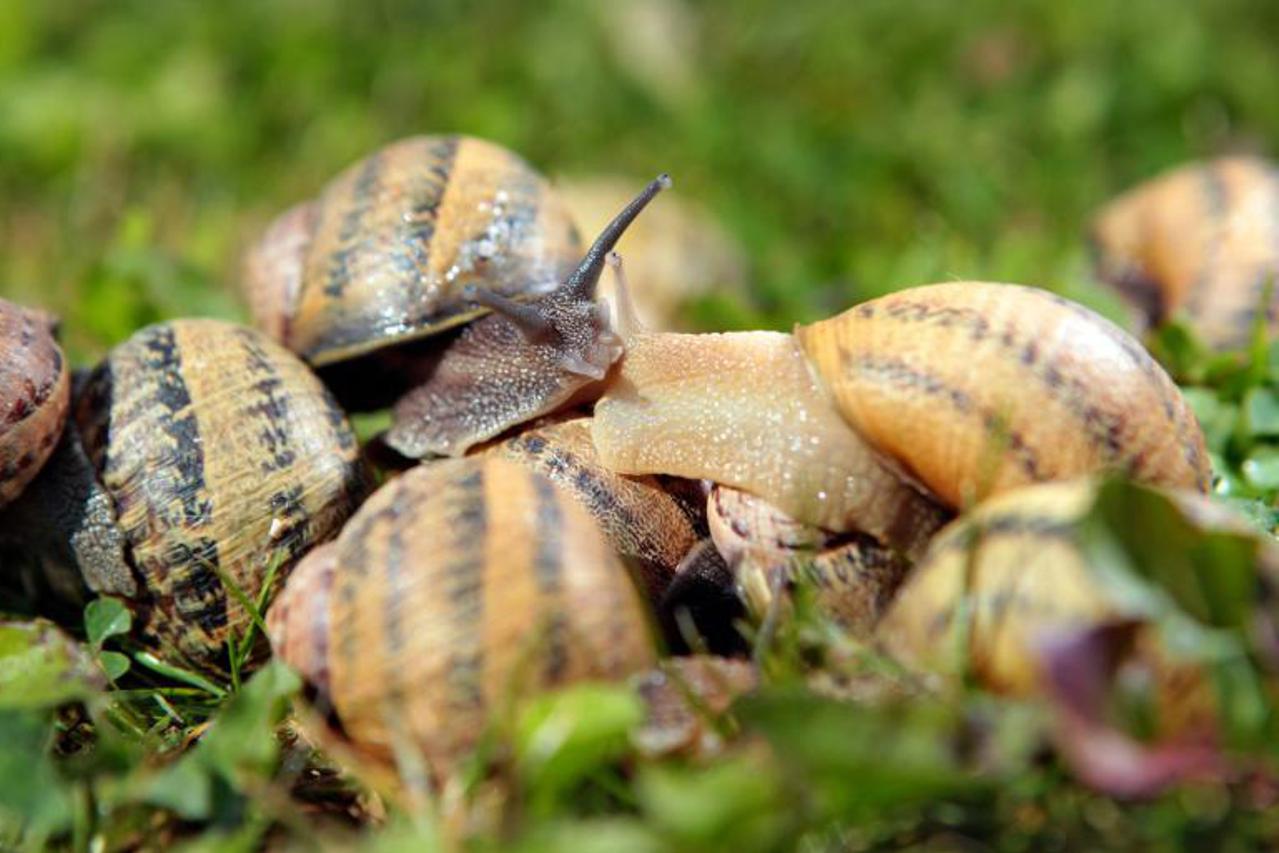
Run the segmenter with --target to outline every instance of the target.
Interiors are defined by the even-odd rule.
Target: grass
[[[1112,194],[1176,162],[1233,149],[1272,152],[1279,137],[1279,7],[1259,0],[998,3],[884,0],[714,4],[668,0],[600,4],[562,0],[542,4],[315,0],[172,1],[10,0],[0,5],[0,295],[57,310],[72,360],[86,365],[148,321],[191,314],[244,318],[236,290],[238,252],[277,211],[307,196],[343,166],[385,142],[411,133],[465,131],[512,146],[550,175],[673,173],[677,193],[706,206],[747,253],[750,296],[710,295],[689,308],[702,328],[788,328],[901,286],[968,277],[1046,285],[1122,320],[1122,306],[1093,281],[1082,237],[1091,211]],[[468,843],[478,849],[1132,849],[1249,849],[1276,840],[1278,820],[1262,777],[1178,788],[1132,804],[1081,787],[1051,748],[1053,708],[998,700],[972,688],[953,701],[930,697],[802,604],[769,624],[754,648],[767,676],[764,690],[710,725],[738,733],[733,750],[711,763],[645,756],[634,744],[637,700],[623,688],[568,691],[496,723],[489,752],[425,813],[389,812],[348,786],[282,722],[298,681],[276,665],[240,680],[259,622],[229,650],[237,673],[224,685],[173,668],[129,646],[121,608],[95,603],[71,642],[40,621],[0,627],[0,849],[261,848],[431,849],[457,837],[457,802],[489,804],[497,819],[479,822]],[[1206,431],[1221,494],[1273,532],[1279,477],[1279,351],[1261,338],[1249,353],[1210,358],[1175,326],[1151,344],[1178,378]],[[1224,631],[1244,665],[1221,676],[1239,708],[1234,747],[1270,758],[1268,695],[1254,691],[1257,653],[1237,626]],[[1120,571],[1162,588],[1177,557],[1125,540]],[[1166,507],[1140,519],[1110,504],[1097,510],[1099,529],[1119,535],[1139,522],[1167,530]],[[1201,580],[1240,565],[1225,543],[1194,540]],[[804,687],[816,674],[825,684],[887,694],[881,703],[848,703]]]

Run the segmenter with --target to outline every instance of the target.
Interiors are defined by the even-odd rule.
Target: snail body
[[[317,701],[330,707],[344,737],[365,759],[392,767],[396,748],[416,748],[435,771],[443,771],[474,745],[497,712],[528,692],[587,679],[617,679],[649,666],[654,658],[643,608],[631,580],[583,508],[545,477],[498,456],[488,455],[416,467],[387,484],[368,500],[332,545],[304,559],[268,616],[272,645],[288,664],[301,660],[304,671],[325,673],[327,683],[317,685]],[[332,584],[312,583],[312,574],[335,566]],[[298,617],[318,609],[328,616],[320,624]],[[326,604],[301,599],[327,587]],[[311,653],[299,655],[299,645],[315,644]],[[329,663],[317,667],[317,650]]]
[[[227,637],[248,627],[252,616],[226,584],[234,584],[247,600],[256,601],[271,573],[280,580],[312,545],[333,537],[367,490],[368,478],[347,420],[322,385],[300,360],[254,330],[212,320],[177,320],[144,328],[112,351],[85,379],[73,404],[72,425],[76,435],[45,481],[32,488],[36,505],[53,507],[44,521],[69,541],[55,564],[68,560],[90,590],[128,597],[141,638],[169,660],[208,669],[224,668]]]
[[[69,369],[52,332],[53,321],[49,316],[0,299],[0,507],[12,502],[33,479],[50,456],[59,440],[68,412],[70,389]]]
[[[1174,317],[1182,317],[1205,343],[1216,349],[1238,349],[1251,340],[1258,317],[1263,313],[1272,318],[1278,294],[1266,294],[1279,270],[1279,172],[1273,164],[1256,157],[1226,157],[1182,166],[1139,185],[1106,205],[1097,215],[1090,231],[1100,277],[1119,291],[1137,309],[1143,326],[1156,327]],[[1273,318],[1266,323],[1273,330]]]

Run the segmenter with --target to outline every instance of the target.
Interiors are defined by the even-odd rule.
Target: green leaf
[[[53,625],[42,620],[26,623],[0,623],[0,709],[33,709],[53,707],[74,700],[87,698],[103,687],[101,675],[81,646]]]
[[[775,849],[801,815],[792,792],[783,790],[780,770],[757,754],[723,760],[705,768],[686,768],[658,765],[644,768],[636,784],[644,815],[672,841],[669,848],[694,850],[709,849],[743,851]]]
[[[102,647],[106,640],[112,637],[127,634],[131,627],[131,613],[120,599],[108,596],[103,596],[89,602],[85,609],[84,621],[87,638],[91,646],[97,649]]]
[[[152,671],[171,679],[202,689],[217,697],[227,696],[227,691],[201,675],[165,662],[149,652],[135,652],[133,656],[136,661]]]
[[[130,670],[131,661],[126,655],[112,651],[103,651],[98,654],[97,659],[108,679],[112,681],[116,681]]]
[[[629,732],[643,721],[644,711],[641,701],[633,692],[621,687],[606,685],[582,684],[536,698],[522,709],[517,722],[517,753],[521,771],[540,804],[549,804],[557,794],[599,768],[626,753],[629,747]]]
[[[1272,386],[1262,386],[1251,388],[1245,396],[1243,409],[1245,414],[1248,432],[1255,436],[1279,436],[1279,395]]]
[[[1258,489],[1267,490],[1279,489],[1279,448],[1271,446],[1260,446],[1253,450],[1244,461],[1240,467],[1243,474],[1249,484]]]
[[[62,783],[48,754],[48,745],[52,736],[52,727],[43,715],[0,710],[0,813],[14,816],[23,824],[29,833],[37,838],[69,827],[72,815],[72,801],[70,787]]]

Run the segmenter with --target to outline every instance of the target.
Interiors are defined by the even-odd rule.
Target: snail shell
[[[594,520],[609,543],[621,557],[637,561],[651,600],[658,600],[684,557],[704,534],[705,523],[702,507],[687,501],[679,488],[668,489],[656,476],[625,477],[601,464],[590,436],[590,418],[577,418],[529,429],[494,446],[492,451],[542,474],[572,495]]]
[[[225,665],[224,648],[228,634],[246,629],[251,616],[224,584],[234,583],[249,600],[256,600],[273,565],[280,579],[313,545],[333,536],[367,491],[368,480],[353,433],[329,394],[301,361],[256,331],[213,320],[177,320],[145,328],[111,351],[87,379],[74,407],[75,424],[97,481],[111,498],[129,564],[137,579],[136,605],[143,635],[166,655],[206,667]],[[96,565],[81,566],[86,579],[105,573]]]
[[[546,477],[492,454],[417,467],[388,483],[365,503],[330,549],[315,552],[300,564],[268,617],[272,645],[285,661],[310,672],[327,671],[328,689],[321,692],[349,743],[372,762],[392,767],[397,749],[414,748],[440,772],[475,745],[488,724],[513,700],[531,691],[589,679],[618,679],[653,664],[653,653],[643,606],[631,580],[584,509]],[[317,613],[315,574],[333,571],[323,628],[301,626],[295,608]],[[318,638],[328,667],[316,667],[314,654],[296,651]]]
[[[740,490],[716,485],[708,499],[707,518],[712,539],[731,568],[747,602],[757,615],[768,611],[777,593],[802,582],[812,591],[817,608],[855,635],[868,638],[909,568],[908,559],[864,533],[837,534],[797,522],[763,500]]]
[[[1279,272],[1279,170],[1265,160],[1249,157],[1230,157],[1182,166],[1135,187],[1107,205],[1097,216],[1090,232],[1100,277],[1126,296],[1140,311],[1145,324],[1154,327],[1175,316],[1183,317],[1207,345],[1220,349],[1242,348],[1251,339],[1257,316],[1263,309],[1272,317],[1279,294],[1271,293],[1269,305],[1264,305],[1267,287]]]
[[[1161,487],[1207,490],[1212,476],[1201,430],[1173,381],[1139,344],[1122,330],[1085,308],[1046,291],[1018,285],[960,282],[911,288],[860,305],[837,316],[796,330],[797,338],[847,420],[866,441],[901,465],[905,472],[952,508],[1020,485],[1076,477],[1109,468],[1137,481]]]
[[[52,453],[61,435],[68,411],[70,391],[69,370],[52,333],[53,321],[49,316],[0,299],[0,507],[10,503],[32,480]]]
[[[398,141],[359,161],[332,180],[316,199],[286,211],[245,258],[245,286],[257,325],[314,365],[325,365],[464,323],[484,312],[469,294],[476,289],[522,298],[549,291],[571,271],[580,256],[579,239],[567,211],[544,179],[514,153],[484,140],[459,136],[422,136]]]
[[[650,757],[685,755],[701,758],[715,755],[724,748],[723,732],[715,726],[738,698],[755,690],[759,684],[759,675],[754,666],[747,662],[709,655],[696,655],[666,659],[656,668],[635,679],[635,688],[645,703],[646,719],[634,736],[640,751]]]
[[[949,674],[968,671],[994,690],[1026,695],[1042,688],[1038,644],[1055,633],[1141,616],[1091,565],[1083,548],[1083,522],[1093,504],[1097,486],[1089,481],[1077,480],[1024,487],[992,498],[939,533],[924,560],[914,568],[879,626],[880,640],[894,656],[917,667]],[[1157,672],[1160,713],[1172,730],[1196,726],[1213,715],[1212,686],[1193,662],[1172,659],[1164,650],[1154,629],[1142,629],[1135,654]],[[1245,529],[1237,518],[1223,520],[1221,511],[1200,494],[1182,492],[1177,497],[1184,516],[1192,524],[1234,531]]]

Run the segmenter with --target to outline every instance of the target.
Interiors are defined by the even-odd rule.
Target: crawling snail
[[[1176,316],[1183,318],[1206,344],[1217,349],[1236,349],[1247,345],[1262,311],[1273,330],[1278,294],[1270,290],[1279,271],[1279,173],[1272,163],[1253,157],[1230,157],[1182,166],[1134,188],[1107,205],[1095,219],[1091,234],[1101,278],[1119,290],[1138,310],[1144,326],[1157,326]]]
[[[1014,285],[964,282],[912,288],[860,305],[833,318],[796,329],[795,335],[761,332],[696,335],[646,332],[625,320],[627,356],[595,410],[592,433],[602,461],[619,472],[702,477],[758,495],[795,520],[837,532],[861,530],[914,557],[952,509],[1016,486],[1112,469],[1148,484],[1205,491],[1211,474],[1200,428],[1169,377],[1132,337],[1088,310],[1046,291]]]
[[[1065,632],[1126,619],[1144,620],[1150,615],[1142,597],[1122,582],[1112,581],[1086,546],[1086,522],[1098,499],[1098,484],[1092,481],[1078,480],[1023,487],[992,498],[942,531],[906,581],[879,626],[879,639],[894,656],[911,665],[948,674],[969,673],[993,689],[1022,695],[1043,689],[1041,655],[1044,643]],[[1212,684],[1199,663],[1172,653],[1152,623],[1139,630],[1133,657],[1154,674],[1161,727],[1173,730],[1204,728],[1215,715]],[[1184,529],[1232,534],[1250,542],[1259,569],[1279,567],[1279,550],[1269,538],[1257,534],[1247,522],[1199,493],[1178,492],[1170,495]],[[1170,537],[1177,532],[1166,527],[1159,532]],[[1186,549],[1181,558],[1194,559]]]
[[[210,669],[226,666],[226,640],[233,632],[243,633],[252,618],[241,597],[256,602],[271,572],[280,580],[311,546],[333,536],[367,491],[368,478],[346,419],[327,391],[300,360],[254,330],[212,320],[177,320],[145,328],[112,350],[77,390],[68,436],[54,461],[13,510],[42,544],[54,540],[60,546],[40,556],[63,590],[71,576],[90,591],[124,596],[132,606],[141,639],[170,660]]]
[[[607,308],[596,301],[596,285],[607,254],[630,223],[669,179],[657,178],[610,223],[575,268],[563,258],[577,253],[572,225],[544,181],[515,156],[479,139],[427,136],[390,145],[340,175],[317,200],[287,212],[248,255],[246,280],[259,324],[319,367],[399,343],[418,340],[467,322],[464,328],[424,351],[398,354],[409,363],[409,391],[395,404],[395,420],[385,444],[405,456],[458,455],[513,426],[559,408],[602,378],[621,353],[620,341],[609,328]]]
[[[52,333],[53,321],[49,316],[0,299],[0,508],[13,501],[36,475],[52,453],[62,432],[69,404],[70,382],[68,367]]]
[[[514,702],[534,691],[588,679],[619,679],[652,665],[653,651],[641,600],[630,578],[580,503],[544,476],[497,455],[491,454],[416,467],[380,488],[353,517],[336,541],[314,551],[300,564],[267,617],[275,654],[304,674],[344,745],[372,768],[390,776],[407,751],[416,760],[425,759],[433,775],[446,772]]]

